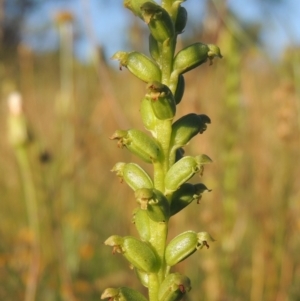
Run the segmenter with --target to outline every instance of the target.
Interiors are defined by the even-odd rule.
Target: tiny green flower
[[[201,183],[195,184],[187,183],[183,183],[181,187],[172,194],[170,210],[171,215],[173,215],[179,212],[191,203],[192,202],[196,200],[198,204],[201,198],[203,193],[207,191],[212,191],[203,184]]]
[[[160,151],[160,147],[156,140],[145,133],[139,130],[135,129],[128,130],[118,130],[109,138],[113,140],[118,140],[118,145],[120,148],[125,147],[131,152],[139,157],[146,162],[149,163],[155,162],[158,158]]]
[[[149,189],[143,188],[135,191],[135,196],[137,201],[140,205],[142,210],[147,210],[147,213],[150,219],[157,222],[167,222],[169,218],[170,214],[169,205],[168,201],[164,195],[159,190],[155,189]]]
[[[186,182],[191,178],[197,173],[201,173],[199,174],[202,175],[204,167],[203,165],[213,161],[206,155],[201,155],[194,157],[190,156],[186,156],[181,159],[174,164],[168,171],[165,178],[165,192],[167,195],[177,190],[182,184]]]
[[[134,237],[130,236],[121,237],[116,235],[112,235],[103,244],[113,247],[113,254],[117,253],[121,253],[134,267],[148,273],[155,272],[158,267],[158,260],[155,254],[150,245],[145,242],[141,241]]]
[[[170,16],[166,10],[159,5],[155,3],[148,1],[141,5],[141,9],[142,15],[149,28],[150,31],[155,40],[159,42],[163,42],[170,39],[174,37],[174,25]]]
[[[209,45],[198,42],[186,47],[178,52],[174,59],[173,69],[176,74],[182,74],[197,67],[202,64],[209,60],[211,65],[214,57],[218,57],[222,58],[219,48],[215,45],[209,44]]]
[[[150,82],[147,86],[147,92],[146,97],[148,97],[151,101],[151,106],[154,113],[157,119],[164,120],[168,120],[172,119],[175,115],[176,111],[176,106],[174,98],[172,93],[170,89],[165,85],[159,82],[153,81],[155,82]]]
[[[190,279],[187,277],[179,273],[171,273],[165,278],[160,287],[159,292],[159,301],[177,301],[181,300],[185,293],[190,291],[191,289]]]
[[[120,177],[122,181],[124,180],[134,191],[141,188],[151,188],[153,187],[153,183],[150,177],[138,164],[134,163],[127,163],[119,162],[114,165],[114,166],[111,171],[113,171]]]
[[[178,263],[182,261],[191,255],[199,249],[201,249],[205,246],[209,248],[208,242],[215,240],[206,232],[201,232],[197,233],[193,231],[187,231],[180,234],[171,240],[167,246],[165,254],[166,262],[168,266],[173,266]]]
[[[154,81],[161,81],[161,72],[157,64],[148,57],[142,53],[134,51],[132,52],[127,52],[119,51],[112,56],[112,60],[118,60],[120,63],[120,70],[122,70],[122,67],[126,67],[131,73],[143,81],[147,83]]]

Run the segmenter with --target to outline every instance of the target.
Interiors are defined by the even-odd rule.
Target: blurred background
[[[87,301],[99,300],[103,288],[126,285],[143,290],[123,257],[111,254],[111,249],[102,244],[109,235],[137,235],[131,220],[135,202],[131,190],[110,171],[116,162],[137,162],[151,173],[151,166],[144,164],[125,150],[119,149],[109,138],[116,129],[143,128],[139,115],[139,103],[145,92],[145,85],[124,69],[120,71],[117,64],[109,59],[117,50],[137,50],[147,53],[148,31],[144,24],[124,8],[121,0],[106,1],[102,0],[0,0],[0,296],[0,300]],[[300,300],[300,191],[299,187],[300,167],[300,48],[299,4],[297,0],[206,1],[190,0],[182,4],[188,9],[189,19],[185,32],[178,38],[178,49],[197,41],[217,44],[221,48],[224,58],[210,66],[206,64],[186,74],[186,93],[178,108],[178,117],[191,112],[208,115],[212,121],[205,133],[194,138],[186,148],[186,154],[194,155],[205,153],[215,162],[206,168],[203,178],[194,177],[192,181],[203,183],[213,191],[204,195],[199,204],[194,203],[171,220],[169,239],[186,230],[207,231],[217,240],[207,249],[202,249],[174,269],[191,277],[193,289],[184,300],[229,301],[293,301]]]

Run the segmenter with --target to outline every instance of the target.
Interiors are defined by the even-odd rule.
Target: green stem
[[[149,301],[158,301],[158,292],[161,282],[164,280],[166,267],[164,256],[165,252],[166,242],[168,231],[168,223],[162,223],[164,222],[158,223],[150,220],[150,225],[151,237],[149,241],[156,251],[158,257],[161,264],[161,266],[157,274],[151,275],[149,277]]]
[[[149,301],[158,301],[158,292],[160,285],[165,278],[166,270],[166,265],[164,256],[165,254],[166,241],[168,232],[168,222],[162,222],[158,223],[150,220],[150,230],[151,236],[149,241],[150,243],[156,251],[158,257],[160,262],[160,268],[156,275],[149,277]],[[157,136],[157,140],[160,144],[162,149],[162,153],[159,163],[154,164],[154,184],[155,188],[163,192],[165,191],[164,181],[165,175],[169,168],[169,154],[170,142],[172,127],[172,120],[157,120],[156,132]]]
[[[16,157],[20,170],[21,181],[22,181],[24,192],[24,197],[26,205],[29,227],[34,236],[34,239],[32,243],[31,264],[29,268],[29,273],[26,288],[25,301],[34,301],[36,294],[38,278],[40,263],[40,244],[39,240],[40,236],[39,231],[39,222],[38,215],[36,191],[34,185],[27,151],[26,146],[17,146],[15,149],[15,153]]]
[[[163,171],[160,175],[164,177],[169,168],[169,156],[170,142],[172,130],[172,120],[158,120],[156,126],[156,138],[159,143],[160,143],[162,150],[161,162]],[[163,193],[164,189],[164,178],[162,181],[163,190],[161,190]],[[162,187],[154,187],[158,189],[162,188]]]
[[[176,43],[176,37],[173,37],[163,42],[162,46],[161,61],[162,81],[162,83],[169,86],[170,82],[170,79],[173,68],[173,61]]]

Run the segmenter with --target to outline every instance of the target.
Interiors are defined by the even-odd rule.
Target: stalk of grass
[[[61,11],[56,14],[55,18],[58,28],[60,47],[59,57],[60,75],[60,89],[56,104],[57,111],[60,148],[59,159],[57,162],[57,178],[61,180],[59,184],[60,190],[59,197],[56,201],[61,203],[58,205],[60,218],[59,224],[55,230],[55,238],[59,250],[58,255],[61,284],[61,294],[63,299],[67,301],[71,301],[75,299],[72,287],[72,275],[77,271],[79,262],[78,247],[79,236],[66,216],[74,214],[76,207],[76,196],[73,176],[75,172],[74,152],[75,144],[75,138],[74,117],[75,107],[73,94],[74,90],[73,73],[73,15],[67,11]]]
[[[40,231],[38,211],[38,204],[36,191],[29,158],[29,145],[30,139],[24,113],[22,109],[22,102],[21,95],[15,92],[9,96],[8,136],[14,151],[20,173],[20,178],[23,188],[25,205],[26,205],[29,228],[33,236],[32,240],[30,264],[28,274],[25,295],[24,301],[34,301],[36,298],[40,264]]]

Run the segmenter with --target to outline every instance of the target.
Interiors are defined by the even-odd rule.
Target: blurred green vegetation
[[[6,101],[10,92],[17,90],[22,94],[25,112],[32,138],[26,149],[37,197],[39,236],[38,241],[40,253],[36,300],[52,301],[97,300],[105,287],[129,285],[140,289],[135,276],[121,256],[112,256],[110,248],[104,248],[103,242],[109,235],[136,235],[130,219],[135,205],[132,191],[109,171],[117,161],[143,163],[108,139],[117,128],[142,128],[139,116],[139,102],[145,92],[145,86],[125,70],[121,72],[108,66],[99,53],[90,64],[83,64],[73,59],[70,50],[66,49],[69,61],[62,61],[63,48],[57,53],[36,54],[23,44],[15,51],[3,51],[0,66],[0,171],[0,300],[24,300],[32,256],[32,247],[37,238],[29,226],[23,182],[20,176],[20,167],[7,137],[8,110]],[[193,288],[186,300],[225,301],[229,300],[300,301],[300,218],[300,191],[299,187],[300,167],[300,93],[299,72],[300,64],[299,49],[289,49],[275,64],[251,42],[243,40],[243,36],[231,31],[229,26],[220,25],[212,32],[207,29],[192,39],[218,44],[223,51],[224,58],[214,62],[213,66],[206,65],[187,74],[185,96],[178,108],[178,117],[191,112],[210,115],[212,123],[204,134],[196,137],[185,150],[189,154],[207,153],[215,163],[206,168],[202,181],[213,191],[204,195],[199,205],[193,203],[181,214],[176,215],[171,222],[169,238],[186,230],[207,231],[217,240],[208,249],[202,249],[176,268],[191,278]],[[136,44],[143,32],[133,27]],[[150,172],[150,166],[143,166]]]

